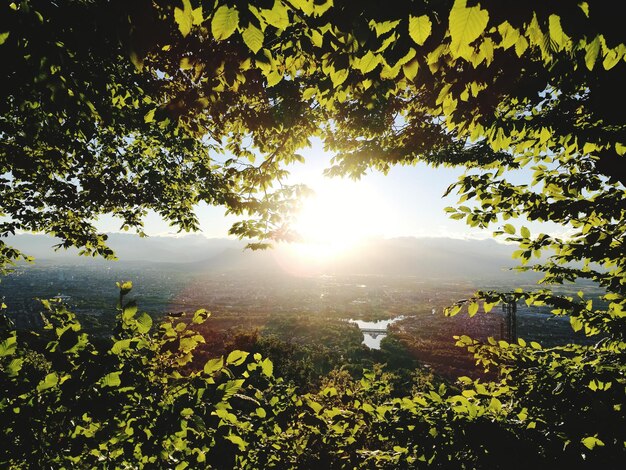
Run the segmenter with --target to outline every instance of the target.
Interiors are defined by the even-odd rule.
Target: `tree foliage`
[[[290,439],[280,430],[242,426],[275,449],[262,454],[235,438],[230,439],[248,459],[276,457],[288,467],[322,462],[345,466],[388,463],[394,469],[424,460],[432,465],[497,468],[490,459],[511,442],[526,442],[542,466],[561,459],[579,466],[599,464],[616,465],[623,453],[626,258],[624,252],[626,126],[623,118],[626,39],[614,5],[604,2],[417,1],[364,2],[309,0],[100,2],[69,0],[48,3],[24,0],[0,7],[0,58],[8,71],[0,116],[0,189],[3,219],[0,237],[18,230],[46,231],[90,253],[113,255],[91,222],[100,214],[111,213],[122,218],[124,226],[141,231],[145,211],[153,209],[182,230],[198,228],[193,209],[196,203],[222,204],[234,213],[253,216],[234,225],[232,233],[263,241],[290,237],[287,221],[303,188],[282,186],[286,165],[299,161],[298,150],[316,135],[335,156],[327,174],[359,177],[371,169],[387,172],[392,166],[417,163],[465,166],[468,172],[448,189],[459,196],[459,205],[449,209],[451,217],[479,227],[494,227],[496,234],[518,243],[522,268],[543,272],[546,284],[588,279],[607,289],[602,303],[580,296],[560,298],[547,289],[530,292],[479,292],[469,303],[470,314],[510,299],[551,306],[554,315],[569,315],[573,329],[597,337],[597,345],[544,349],[539,344],[478,343],[462,335],[457,342],[475,355],[479,364],[498,373],[498,380],[487,384],[463,381],[464,390],[458,395],[435,391],[395,403],[363,387],[383,401],[366,405],[353,386],[345,391],[344,407],[324,408],[322,397],[287,400],[285,407],[310,407],[295,419]],[[56,369],[33,384],[26,397],[56,396],[67,381]],[[567,236],[534,233],[509,223],[515,219],[555,222],[570,230]],[[474,436],[489,428],[501,439],[491,447]],[[4,264],[21,255],[2,242],[0,250]],[[4,356],[13,357],[15,334],[2,342]],[[531,180],[518,185],[510,175],[523,169]],[[56,413],[57,405],[44,405],[40,413]],[[22,407],[3,401],[3,413]],[[109,393],[102,382],[91,393]],[[251,466],[269,466],[270,462],[249,460]],[[545,251],[549,261],[531,263]],[[65,335],[81,338],[74,326]],[[110,375],[107,384],[116,384],[119,377]],[[6,370],[18,372],[19,360]]]
[[[478,345],[466,337],[459,337],[460,346],[475,348],[484,363],[516,363],[499,381],[474,380],[461,376],[455,385],[422,381],[412,390],[393,388],[394,377],[379,366],[364,371],[360,380],[339,369],[326,377],[319,389],[305,394],[282,380],[270,359],[238,350],[210,359],[194,368],[188,368],[204,338],[195,330],[210,317],[204,309],[179,319],[169,318],[157,325],[131,301],[125,300],[132,284],[122,282],[117,327],[109,339],[92,338],[83,331],[75,316],[57,302],[44,302],[47,330],[35,340],[4,326],[0,332],[0,414],[5,445],[0,448],[0,464],[9,468],[85,467],[94,468],[128,467],[139,468],[413,468],[426,467],[451,469],[551,467],[564,464],[575,468],[617,467],[623,456],[623,415],[614,408],[622,403],[623,383],[615,382],[616,355],[597,354],[593,361],[579,362],[574,345],[558,353],[542,350],[538,344]],[[558,372],[558,389],[554,389],[553,375]]]

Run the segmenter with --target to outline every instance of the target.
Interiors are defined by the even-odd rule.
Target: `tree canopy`
[[[198,229],[192,207],[200,201],[224,205],[234,213],[255,215],[255,220],[237,225],[232,231],[244,237],[280,239],[289,235],[284,222],[291,206],[282,203],[301,188],[273,189],[311,136],[319,136],[336,158],[329,173],[357,176],[371,168],[386,171],[391,165],[424,162],[506,170],[556,160],[584,175],[597,175],[602,190],[624,179],[620,93],[614,93],[624,68],[624,44],[613,10],[608,5],[571,2],[541,5],[505,5],[494,1],[469,6],[464,2],[315,2],[311,1],[209,2],[102,2],[72,1],[49,4],[25,1],[3,6],[1,55],[9,74],[5,82],[2,115],[2,149],[3,235],[18,229],[49,232],[90,252],[111,255],[91,223],[100,213],[112,213],[122,218],[123,226],[141,231],[141,217],[151,208],[182,230]],[[542,218],[570,219],[563,201]],[[586,184],[594,192],[593,177],[572,190],[583,195]],[[552,177],[545,185],[561,188]],[[524,211],[521,199],[511,208]],[[477,213],[471,222],[484,220]]]
[[[305,187],[282,185],[288,165],[302,160],[298,153],[315,135],[335,157],[327,174],[358,178],[370,169],[386,172],[393,166],[424,163],[467,167],[467,173],[448,189],[459,194],[459,205],[448,209],[452,217],[480,227],[493,227],[497,234],[519,243],[522,268],[543,271],[546,284],[588,279],[607,289],[602,302],[553,295],[549,290],[505,293],[480,292],[468,303],[470,314],[512,297],[534,305],[550,304],[555,315],[569,315],[574,329],[599,338],[595,348],[572,345],[559,350],[543,350],[539,345],[479,344],[464,336],[459,339],[485,367],[498,369],[502,382],[491,383],[492,397],[511,397],[518,426],[532,409],[539,431],[551,444],[591,450],[606,446],[623,453],[624,346],[626,293],[625,212],[626,95],[620,91],[626,65],[626,36],[614,5],[597,1],[526,2],[406,1],[259,0],[255,1],[113,1],[61,0],[53,2],[26,0],[0,6],[0,58],[6,71],[0,117],[1,238],[18,230],[42,231],[61,237],[64,246],[80,246],[88,253],[113,256],[93,224],[94,217],[108,212],[122,218],[124,226],[141,232],[143,216],[152,209],[182,230],[198,229],[193,206],[202,201],[223,206],[246,219],[234,225],[231,233],[263,243],[292,237],[288,221]],[[517,218],[533,221],[552,221],[571,229],[567,237],[531,233],[508,222]],[[537,397],[565,390],[585,415],[578,421],[567,404],[545,407]],[[0,240],[0,252],[4,266],[21,255]],[[532,170],[532,180],[514,185],[508,171]],[[472,413],[470,405],[460,401],[447,411]],[[466,399],[481,395],[478,384],[470,383]],[[530,260],[547,250],[549,261],[533,264]]]

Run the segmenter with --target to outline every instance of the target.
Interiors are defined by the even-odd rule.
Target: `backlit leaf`
[[[478,311],[479,307],[478,303],[474,302],[473,302],[469,304],[468,309],[468,313],[470,317],[473,317]]]
[[[137,323],[137,329],[140,333],[144,334],[149,332],[152,326],[153,322],[151,316],[144,312],[136,319]]]
[[[106,375],[101,379],[102,381],[102,385],[105,387],[117,387],[121,384],[121,380],[120,377],[121,373],[122,372],[118,371],[117,372],[113,372]]]
[[[268,358],[266,358],[266,360],[265,358],[261,364],[262,370],[262,372],[268,377],[272,377],[273,373],[273,365],[272,361]]]
[[[418,60],[417,59],[413,59],[402,67],[405,77],[410,80],[413,80],[417,74],[419,66]]]
[[[449,15],[449,29],[451,37],[451,43],[450,47],[453,57],[468,57],[471,53],[471,48],[468,46],[481,35],[487,26],[489,19],[489,15],[487,11],[480,8],[480,4],[467,8],[466,5],[466,0],[456,0]]]
[[[241,388],[244,382],[243,378],[236,380],[231,380],[219,386],[218,389],[222,391],[223,395],[222,400],[227,400],[238,392]]]
[[[144,115],[144,122],[149,123],[154,121],[154,117],[156,109],[157,108],[153,108]]]
[[[222,5],[216,10],[211,22],[211,31],[215,39],[220,40],[224,40],[231,36],[235,31],[238,25],[239,19],[239,11],[234,7],[231,8],[225,5]]]
[[[263,10],[263,16],[268,23],[278,29],[286,29],[289,25],[289,17],[287,7],[279,0],[275,0],[274,7],[270,10]]]
[[[53,387],[57,385],[59,381],[59,377],[57,373],[56,372],[52,372],[52,373],[47,374],[42,381],[41,380],[36,389],[40,392],[48,389]]]
[[[183,5],[183,9],[176,7],[174,10],[174,19],[178,26],[179,30],[183,36],[187,36],[190,32],[193,24],[193,10],[190,3],[190,0],[182,0]]]
[[[262,31],[252,24],[250,23],[247,27],[242,34],[243,39],[245,44],[256,54],[263,46],[264,35]]]
[[[0,344],[0,357],[12,355],[15,352],[17,344],[17,338],[14,334],[3,340]]]
[[[206,374],[213,374],[213,373],[222,369],[224,365],[224,359],[225,358],[222,357],[218,358],[211,359],[205,364],[204,369],[203,369]]]
[[[376,54],[375,55],[372,51],[368,51],[365,55],[356,61],[355,62],[354,67],[359,70],[363,73],[367,73],[373,70],[380,62],[380,56]]]
[[[597,446],[604,446],[604,442],[594,436],[589,436],[582,439],[581,442],[584,446],[591,450],[592,450]]]
[[[561,20],[559,16],[553,14],[549,16],[549,33],[552,44],[556,45],[556,50],[560,50],[564,49],[569,41],[569,38],[564,32],[561,25]]]
[[[237,366],[243,364],[250,353],[239,350],[235,350],[231,352],[228,354],[226,362],[229,365],[233,365]]]
[[[431,34],[432,23],[430,19],[426,14],[418,17],[409,16],[409,34],[412,39],[419,45],[423,45],[426,40]]]

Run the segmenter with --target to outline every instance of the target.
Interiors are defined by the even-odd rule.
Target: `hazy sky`
[[[456,195],[441,198],[447,187],[464,172],[459,168],[432,168],[423,164],[407,167],[394,167],[387,176],[377,172],[371,172],[358,181],[336,178],[323,178],[322,171],[329,166],[330,155],[325,153],[319,141],[314,141],[313,146],[300,152],[306,159],[306,163],[290,167],[292,183],[305,183],[316,191],[316,195],[306,205],[299,228],[305,233],[314,236],[329,232],[331,236],[354,237],[356,233],[368,237],[429,236],[463,238],[486,238],[491,236],[492,230],[470,229],[463,221],[451,220],[444,211],[444,207],[456,205]],[[210,238],[228,237],[228,229],[238,218],[231,216],[225,217],[223,208],[201,205],[197,211],[204,235]],[[146,218],[145,227],[148,235],[163,235],[176,232],[155,214],[151,214]],[[102,231],[115,232],[119,230],[119,222],[109,217],[102,217],[97,225]],[[543,231],[551,233],[564,230],[552,224],[543,226],[527,224],[533,232]],[[528,174],[512,175],[516,180],[529,179]]]

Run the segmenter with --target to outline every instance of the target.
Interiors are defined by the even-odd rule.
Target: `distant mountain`
[[[511,258],[514,246],[497,243],[493,240],[464,240],[444,238],[417,238],[407,237],[382,240],[365,245],[361,253],[354,253],[343,263],[337,266],[340,271],[349,270],[372,274],[376,273],[390,275],[394,274],[424,276],[440,278],[478,277],[500,274],[506,269],[515,265]]]
[[[444,238],[420,238],[410,237],[370,240],[343,253],[330,257],[302,256],[291,245],[280,245],[274,249],[256,252],[244,250],[245,242],[231,239],[209,239],[199,235],[176,237],[157,236],[141,238],[134,234],[109,234],[109,242],[122,263],[162,263],[164,269],[182,267],[187,271],[210,274],[233,272],[240,272],[255,275],[285,274],[302,275],[317,275],[321,274],[350,275],[413,276],[431,279],[497,279],[515,275],[507,269],[516,265],[511,256],[516,246],[501,244],[493,240],[464,240]],[[38,262],[69,264],[105,263],[101,260],[76,256],[77,250],[54,251],[50,248],[59,241],[44,235],[20,234],[8,239],[9,243],[35,257]]]
[[[229,239],[209,239],[201,235],[187,235],[179,237],[159,236],[154,236],[142,238],[134,234],[109,233],[108,243],[122,262],[131,262],[135,261],[169,263],[184,263],[212,257],[229,248],[235,248],[243,250],[245,243],[237,240]],[[76,256],[79,250],[73,249],[55,251],[52,247],[60,242],[60,240],[50,236],[39,234],[18,234],[7,239],[7,243],[21,250],[25,253],[35,257],[38,262],[40,260],[80,264],[97,261],[97,259]]]

